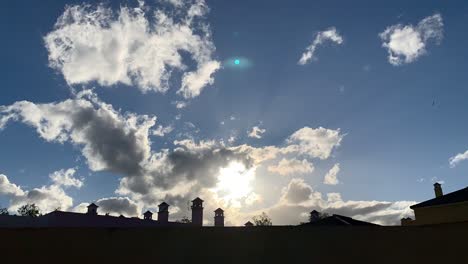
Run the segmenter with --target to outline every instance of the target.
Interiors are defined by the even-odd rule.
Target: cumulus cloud
[[[323,183],[326,184],[331,185],[335,185],[339,183],[339,181],[337,178],[337,174],[339,173],[340,169],[340,165],[341,164],[337,163],[328,171],[324,178],[324,179]]]
[[[57,186],[72,187],[80,188],[83,186],[83,182],[80,179],[74,178],[74,173],[75,175],[76,171],[74,168],[70,168],[66,170],[63,169],[58,171],[56,171],[49,175],[54,184],[59,185]]]
[[[266,131],[266,129],[262,129],[257,126],[256,126],[252,127],[252,128],[250,132],[248,132],[248,136],[252,138],[256,138],[258,139],[262,138],[263,135]]]
[[[191,98],[199,95],[204,87],[213,83],[213,75],[220,67],[220,62],[212,58],[215,48],[212,41],[209,26],[204,20],[205,14],[209,11],[207,6],[203,0],[188,1],[183,5],[178,1],[170,0],[178,7],[177,11],[166,11],[162,8],[155,10],[141,3],[139,7],[133,8],[122,6],[116,11],[103,5],[93,6],[88,4],[68,6],[56,23],[53,30],[44,37],[45,45],[48,51],[50,66],[62,73],[68,84],[82,84],[95,81],[103,86],[110,86],[121,83],[137,87],[143,92],[166,92],[169,88],[169,81],[174,70],[182,72],[181,88],[177,91],[185,98]],[[195,68],[191,69],[183,60],[184,54],[188,54],[195,63]]]
[[[443,37],[443,23],[442,16],[437,13],[423,19],[416,26],[399,24],[388,27],[386,30],[379,34],[380,37],[383,42],[382,46],[388,50],[388,62],[395,66],[413,62],[422,55],[426,53],[428,43],[433,41],[439,45]]]
[[[314,158],[327,159],[330,155],[333,149],[339,146],[344,136],[341,134],[339,129],[336,130],[328,129],[321,127],[314,129],[309,127],[305,127],[295,132],[289,137],[288,142],[296,145],[299,151],[299,153],[308,155]]]
[[[140,204],[139,204],[127,197],[110,197],[106,198],[102,198],[93,203],[99,206],[98,210],[98,214],[109,214],[115,216],[123,215],[129,217],[136,217],[140,216],[142,212],[142,208]],[[87,213],[87,207],[90,203],[80,203],[71,210],[79,213]]]
[[[313,164],[305,159],[301,160],[295,159],[288,159],[284,158],[279,161],[277,165],[270,165],[267,169],[271,172],[277,173],[284,176],[286,175],[299,174],[311,173],[314,169],[314,168]]]
[[[315,210],[326,212],[332,214],[338,214],[352,217],[359,220],[371,222],[384,225],[399,225],[402,217],[413,217],[413,213],[409,206],[415,204],[415,201],[398,201],[394,202],[380,201],[363,201],[343,200],[339,193],[327,193],[327,199],[324,199],[322,194],[316,191],[302,179],[292,179],[288,185],[283,190],[282,196],[278,203],[266,210],[273,220],[274,224],[287,224],[303,222],[307,221],[310,211]]]
[[[141,163],[149,159],[150,155],[150,141],[148,137],[149,129],[155,125],[156,117],[131,113],[123,114],[116,110],[112,106],[101,101],[91,91],[87,90],[78,94],[75,98],[55,103],[37,104],[27,101],[20,101],[8,106],[0,106],[0,113],[10,117],[14,120],[18,120],[36,129],[40,137],[50,142],[70,142],[80,148],[91,170],[96,171],[106,170],[127,175],[141,174],[143,169]]]
[[[6,175],[2,174],[0,174],[0,195],[9,196],[14,196],[12,197],[18,196],[22,196],[24,195],[24,191],[20,187],[15,184],[10,182]]]
[[[283,193],[282,200],[288,203],[296,204],[304,202],[309,200],[313,192],[312,188],[301,178],[293,178],[285,188],[283,188],[282,193]]]
[[[5,106],[0,106],[0,118],[6,117],[4,126],[9,120],[22,122],[34,128],[40,137],[49,142],[70,143],[80,150],[91,171],[109,171],[121,176],[116,194],[127,197],[145,208],[154,208],[163,200],[170,203],[173,211],[181,215],[188,201],[202,194],[214,199],[212,206],[228,206],[233,214],[239,202],[248,206],[258,203],[262,196],[253,192],[242,193],[242,199],[236,199],[236,203],[224,201],[223,197],[214,195],[211,191],[218,186],[220,171],[236,163],[242,165],[247,173],[253,172],[249,181],[255,182],[255,172],[257,167],[266,166],[265,162],[293,155],[299,156],[303,155],[312,158],[327,159],[331,154],[332,150],[339,146],[343,136],[339,130],[305,127],[298,130],[285,140],[284,145],[256,147],[248,145],[226,146],[222,140],[195,140],[191,138],[175,140],[169,149],[152,149],[150,137],[155,129],[156,117],[128,112],[124,113],[99,99],[96,94],[89,90],[85,90],[62,102],[44,103],[36,103],[21,101]],[[72,170],[65,170],[51,175],[55,188],[43,187],[41,193],[57,191],[58,196],[65,186],[81,186],[77,179],[71,181]],[[298,160],[301,164],[293,161],[292,169],[296,171],[309,171],[314,168],[305,161]],[[71,199],[64,198],[65,203],[60,206],[62,209],[71,207]],[[280,166],[276,169],[283,172],[289,170]],[[244,175],[244,173],[235,173],[232,175]]]
[[[78,188],[82,186],[82,182],[77,179],[73,178],[74,169],[70,169],[66,170],[59,170],[49,175],[53,183],[47,186],[43,186],[39,188],[34,188],[28,191],[10,182],[5,174],[0,175],[0,195],[7,197],[10,201],[9,211],[15,213],[19,207],[25,204],[29,204],[34,203],[39,207],[42,213],[46,213],[59,208],[62,210],[68,210],[73,204],[73,200],[70,196],[66,194],[63,188],[72,186]]]
[[[308,46],[298,62],[298,64],[303,65],[307,64],[311,60],[316,59],[315,54],[317,47],[323,44],[327,41],[329,41],[335,43],[339,45],[343,43],[343,38],[337,31],[335,27],[332,27],[324,31],[321,31],[316,34],[315,38],[312,43]]]
[[[459,153],[456,155],[450,158],[449,161],[450,167],[453,168],[461,162],[468,159],[468,150],[463,153]]]

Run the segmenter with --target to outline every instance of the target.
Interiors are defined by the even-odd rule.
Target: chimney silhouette
[[[148,212],[147,210],[144,214],[144,220],[152,220],[152,216],[153,214],[152,212],[148,210]]]
[[[314,210],[310,212],[309,222],[315,222],[319,220],[320,218],[320,213],[318,211]]]
[[[202,226],[203,224],[203,200],[198,197],[192,201],[192,207],[191,205],[192,213],[192,224],[196,226]]]
[[[92,203],[91,204],[87,206],[87,214],[90,215],[97,215],[97,210],[98,206],[96,204]]]
[[[440,184],[436,182],[435,184],[434,182],[434,190],[436,198],[439,197],[443,196],[443,192],[441,186],[441,184]]]
[[[224,211],[220,208],[219,208],[215,210],[214,223],[215,227],[224,227]]]
[[[169,204],[165,203],[167,202],[163,202],[157,207],[159,207],[158,216],[158,221],[162,223],[167,223],[168,221],[169,212],[168,211]]]

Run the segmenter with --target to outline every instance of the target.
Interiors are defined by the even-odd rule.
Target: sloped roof
[[[91,207],[98,208],[98,206],[96,204],[92,203],[87,206],[88,208]]]
[[[466,188],[446,194],[442,196],[431,199],[414,205],[410,206],[411,209],[433,206],[450,204],[455,203],[464,202],[468,201],[468,187],[466,187]]]
[[[162,207],[167,207],[170,205],[165,202],[163,202],[157,206]]]
[[[197,197],[193,200],[191,201],[193,202],[203,202],[203,200],[198,197]]]
[[[330,226],[378,226],[375,224],[371,223],[354,219],[350,217],[334,214],[333,215],[313,222],[307,223],[304,225],[316,225],[323,226],[321,225]]]

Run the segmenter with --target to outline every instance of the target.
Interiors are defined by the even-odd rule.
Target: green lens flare
[[[239,59],[235,59],[234,63],[237,65],[241,64],[240,63],[240,60]]]

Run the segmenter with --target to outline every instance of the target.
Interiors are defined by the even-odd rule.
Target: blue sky
[[[187,178],[164,174],[157,177],[174,177],[171,187],[185,188],[177,199],[161,190],[157,184],[149,192],[139,193],[133,188],[125,193],[116,191],[125,179],[134,177],[108,164],[92,168],[92,158],[84,153],[85,142],[48,140],[37,133],[38,126],[24,121],[27,114],[7,108],[19,101],[26,100],[37,105],[76,99],[79,91],[89,89],[97,101],[95,110],[108,103],[124,120],[128,114],[157,116],[153,130],[159,126],[172,128],[163,136],[148,135],[150,155],[167,148],[170,153],[181,146],[188,152],[200,151],[174,141],[189,140],[196,145],[212,141],[206,149],[225,149],[252,160],[258,159],[234,148],[245,144],[257,150],[271,145],[281,149],[294,144],[291,136],[298,131],[304,132],[296,144],[322,144],[319,138],[310,139],[309,135],[321,127],[327,130],[326,134],[338,131],[329,155],[309,154],[300,151],[280,154],[273,159],[244,164],[246,171],[256,168],[247,193],[255,193],[256,201],[246,205],[247,195],[228,201],[222,195],[236,190],[225,190],[211,199],[211,207],[232,208],[232,224],[238,224],[257,212],[268,211],[278,223],[298,223],[311,207],[333,212],[380,202],[387,202],[388,211],[375,211],[369,216],[350,211],[354,217],[384,223],[394,223],[381,215],[388,214],[401,216],[412,213],[394,203],[422,201],[433,197],[432,182],[443,181],[443,191],[450,192],[467,186],[468,158],[462,155],[450,166],[449,159],[468,150],[468,127],[462,118],[468,110],[465,72],[468,40],[464,26],[468,21],[468,4],[461,2],[425,1],[424,5],[399,1],[386,2],[360,1],[351,3],[336,1],[183,1],[163,1],[148,1],[140,7],[149,26],[161,26],[152,15],[155,10],[162,10],[178,24],[189,18],[188,10],[194,6],[203,6],[203,13],[192,17],[195,22],[187,24],[194,36],[201,36],[203,41],[196,45],[184,39],[166,39],[163,47],[191,46],[185,50],[176,49],[185,67],[171,69],[166,93],[157,84],[144,91],[129,66],[122,67],[131,81],[121,76],[115,81],[101,82],[95,77],[115,79],[100,59],[84,49],[75,48],[60,55],[72,65],[68,76],[63,65],[54,67],[47,35],[60,39],[75,26],[82,32],[92,32],[81,24],[68,21],[60,25],[55,24],[65,11],[85,5],[79,1],[30,1],[6,4],[1,10],[0,27],[5,36],[0,44],[2,92],[0,99],[2,117],[12,116],[0,132],[0,173],[26,195],[33,189],[56,187],[74,202],[61,204],[56,192],[47,191],[55,202],[43,201],[46,212],[49,203],[79,211],[85,203],[101,199],[127,201],[107,209],[112,212],[131,212],[154,207],[165,198],[172,201],[174,217],[183,214],[183,202],[196,194],[209,196],[219,178],[207,185],[200,184],[209,181],[194,175],[197,188],[186,190],[192,182]],[[199,70],[210,63],[212,70],[198,95],[185,97],[179,92],[184,74]],[[83,14],[98,10],[98,6],[114,13],[104,22],[119,24],[122,7],[138,8],[138,1],[105,2],[85,1],[89,6],[77,11]],[[149,45],[154,53],[130,54],[128,59],[152,73],[159,61],[169,61],[158,44]],[[342,41],[326,39],[315,47],[313,58],[303,65],[297,62],[319,34],[333,28]],[[406,29],[408,34],[392,43],[406,48],[398,63],[391,63],[388,57],[389,48],[383,46],[397,31]],[[48,175],[69,167],[76,170],[71,175],[84,183],[80,188],[55,181]],[[267,168],[277,165],[283,159],[303,162],[294,173],[283,175]],[[23,201],[35,201],[3,190],[2,206],[13,208]],[[340,167],[335,184],[324,184],[324,177],[336,163]],[[432,17],[427,27],[439,34],[423,39],[428,30],[417,25]],[[255,126],[266,131],[257,138],[248,136]],[[102,60],[117,55],[119,50],[103,44],[104,50],[112,50]],[[326,197],[331,193],[340,195],[339,203]],[[193,55],[198,48],[208,52],[207,56]],[[101,36],[108,25],[91,33]],[[390,29],[387,41],[381,35],[386,29]],[[82,41],[74,34],[70,34],[71,41]],[[174,104],[184,101],[186,106],[180,109]],[[84,66],[85,76],[75,70]],[[216,174],[223,165],[208,172]],[[425,45],[415,52],[414,45]],[[241,60],[239,65],[232,64],[235,59]],[[129,33],[128,38],[140,38]],[[120,209],[131,204],[132,209]],[[155,55],[154,61],[145,59]],[[138,80],[149,81],[149,76]]]

